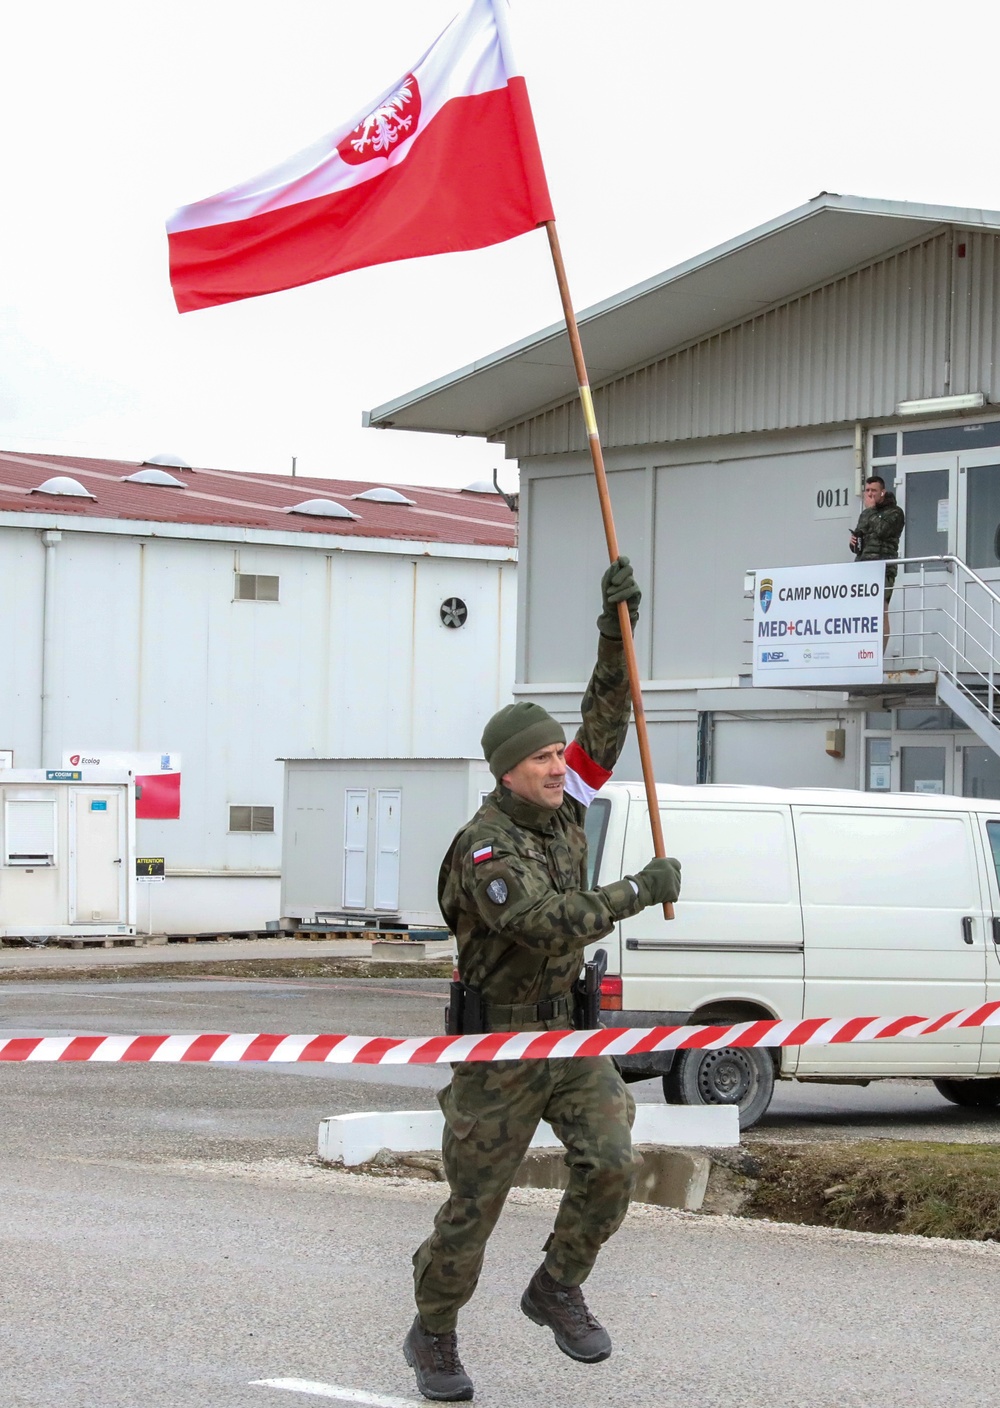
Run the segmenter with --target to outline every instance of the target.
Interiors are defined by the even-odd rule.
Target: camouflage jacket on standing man
[[[858,562],[898,558],[900,538],[905,525],[904,511],[896,504],[894,496],[887,495],[881,504],[863,509],[853,533],[862,540],[861,550],[857,555]]]
[[[442,912],[458,943],[458,969],[463,982],[483,993],[492,1030],[566,1027],[565,1011],[545,1021],[526,1019],[515,1007],[568,998],[580,972],[585,946],[610,933],[617,921],[637,913],[643,906],[628,878],[594,889],[587,888],[587,842],[583,827],[590,796],[607,780],[624,744],[630,715],[629,689],[621,641],[599,637],[598,660],[581,705],[583,723],[566,750],[566,791],[559,809],[549,810],[516,797],[501,782],[468,824],[457,834],[442,863],[438,892]]]

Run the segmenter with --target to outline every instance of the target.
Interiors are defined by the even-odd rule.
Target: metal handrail
[[[958,556],[947,554],[886,560],[886,566],[919,567],[919,577],[907,581],[904,573],[896,582],[899,605],[890,609],[889,618],[903,616],[903,643],[913,640],[918,643],[915,658],[935,668],[983,712],[990,723],[998,727],[996,675],[1000,670],[1000,633],[997,628],[997,608],[1000,604],[1000,595]],[[968,597],[968,587],[972,584],[984,594],[989,604],[988,618]],[[928,608],[926,594],[927,585],[946,590],[945,601]],[[961,678],[960,671],[986,686],[986,700],[976,693],[967,678]],[[916,611],[920,622],[917,630],[906,630],[905,617],[908,611]],[[943,618],[942,625],[928,630],[926,617],[929,610]],[[953,580],[947,582],[940,579],[927,580],[928,572],[936,567]],[[919,606],[906,605],[914,589],[919,589]],[[972,646],[985,661],[978,662],[969,651]],[[909,651],[904,651],[903,659],[911,659]]]

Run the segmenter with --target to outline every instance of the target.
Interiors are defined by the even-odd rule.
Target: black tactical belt
[[[568,1019],[571,1009],[570,998],[545,1000],[536,1004],[517,1004],[511,1005],[489,1004],[485,1006],[485,1016],[491,1030],[496,1030],[494,1023],[502,1021],[518,1024],[539,1021],[548,1021],[560,1017]]]

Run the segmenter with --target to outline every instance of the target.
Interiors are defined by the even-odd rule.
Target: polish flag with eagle
[[[177,211],[167,223],[171,282],[178,311],[185,312],[290,288],[365,266],[445,252],[479,248],[513,238],[554,219],[525,84],[514,65],[506,32],[505,0],[473,0],[414,66],[373,104],[303,152],[261,176]]]

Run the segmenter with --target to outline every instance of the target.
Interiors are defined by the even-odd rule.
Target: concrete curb
[[[384,1149],[394,1153],[418,1152],[440,1148],[444,1122],[440,1110],[428,1110],[349,1113],[325,1119],[319,1124],[318,1157],[327,1162],[340,1162],[349,1167],[364,1163]],[[730,1148],[738,1146],[740,1141],[737,1109],[729,1106],[683,1106],[646,1104],[637,1106],[633,1137],[634,1143],[672,1146]],[[549,1124],[542,1122],[531,1143],[530,1149],[562,1149]]]

